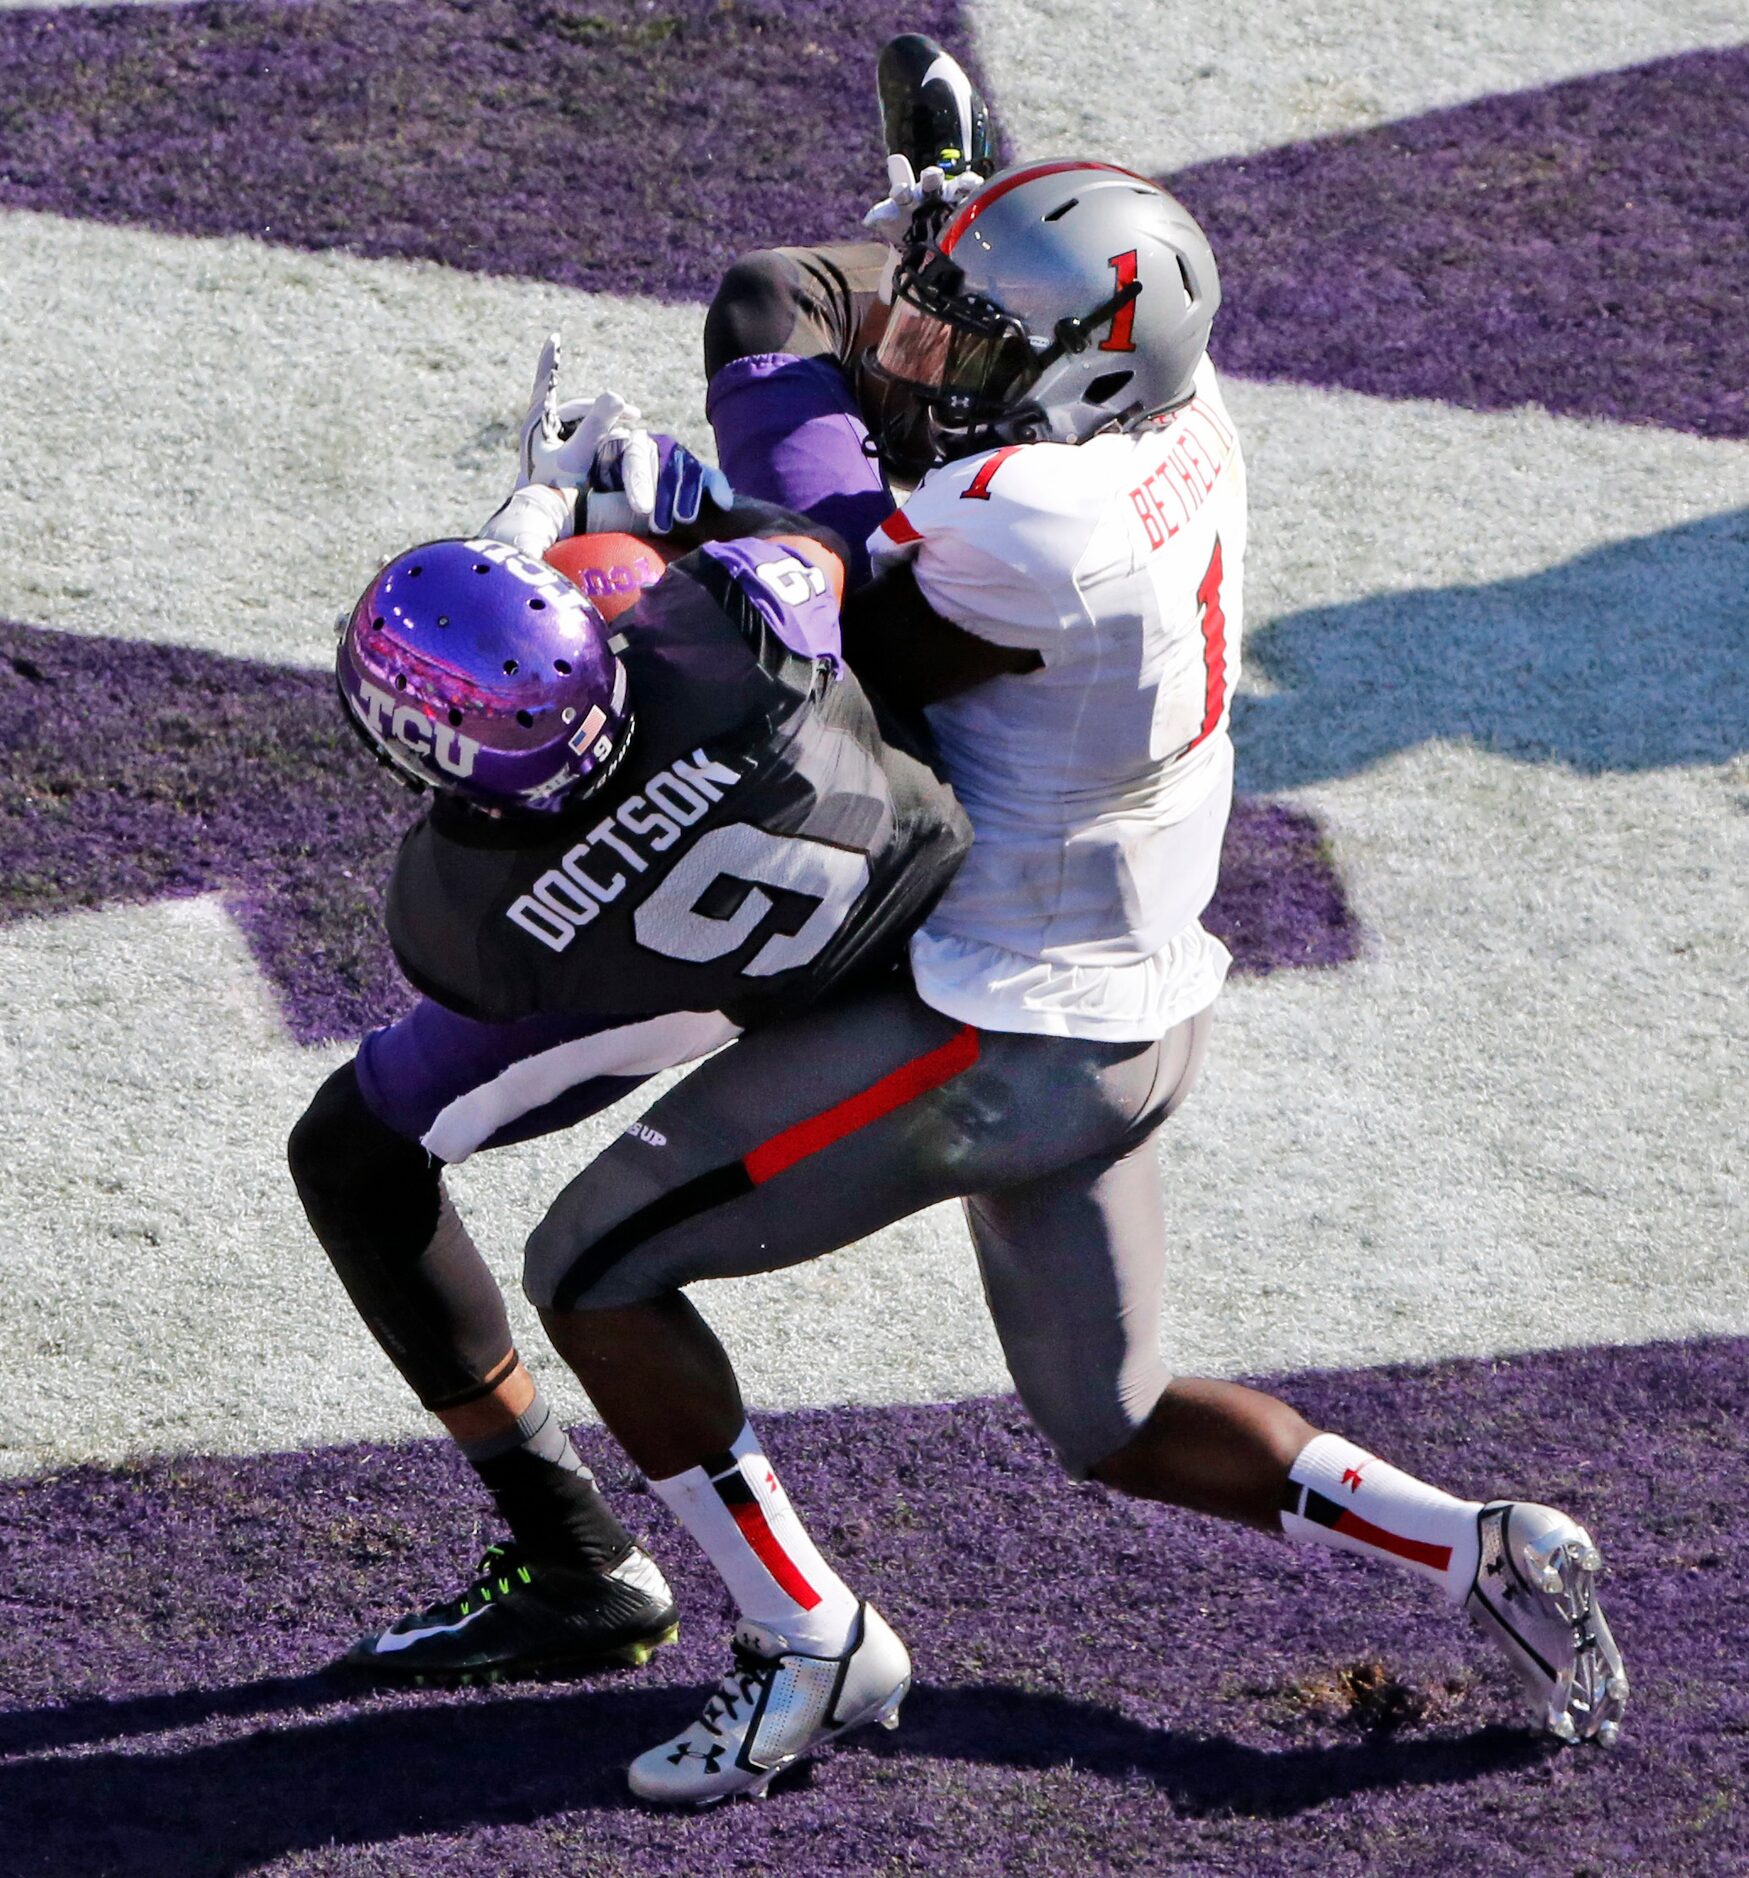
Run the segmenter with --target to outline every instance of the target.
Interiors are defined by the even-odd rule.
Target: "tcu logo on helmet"
[[[541,598],[565,615],[582,615],[587,604],[578,585],[547,564],[533,559],[502,542],[481,538],[467,541],[466,546],[534,589]]]
[[[434,723],[424,712],[361,678],[346,690],[347,703],[372,738],[380,743],[392,738],[418,754],[432,759],[448,774],[462,780],[472,776],[481,745],[446,724]]]

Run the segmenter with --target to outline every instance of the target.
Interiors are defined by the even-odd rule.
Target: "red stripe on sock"
[[[808,1583],[794,1562],[783,1549],[758,1505],[743,1503],[729,1508],[742,1535],[780,1588],[804,1610],[811,1610],[821,1603],[821,1594]]]
[[[1449,1569],[1452,1554],[1451,1548],[1410,1539],[1378,1527],[1348,1511],[1344,1511],[1334,1524],[1334,1531],[1396,1556],[1442,1571]]]
[[[759,1185],[813,1154],[942,1085],[975,1063],[978,1057],[977,1030],[967,1024],[944,1045],[900,1066],[867,1089],[823,1112],[794,1125],[752,1150],[743,1160],[744,1171]]]

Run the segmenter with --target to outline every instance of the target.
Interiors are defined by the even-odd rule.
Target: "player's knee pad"
[[[348,1237],[368,1235],[390,1256],[399,1251],[415,1259],[431,1237],[439,1211],[440,1167],[421,1145],[396,1134],[378,1118],[365,1101],[353,1062],[347,1063],[324,1083],[289,1136],[287,1163],[312,1225],[327,1246],[330,1226]]]
[[[513,1348],[501,1294],[442,1189],[440,1164],[420,1146],[393,1132],[368,1108],[351,1063],[328,1079],[293,1130],[287,1147],[291,1172],[312,1227],[364,1321],[427,1408],[452,1407],[488,1392]]]
[[[560,1292],[572,1267],[587,1251],[587,1244],[580,1244],[576,1232],[556,1216],[560,1210],[556,1204],[530,1234],[525,1246],[521,1285],[526,1299],[542,1313],[587,1308],[569,1289],[561,1301]]]
[[[704,348],[707,379],[735,359],[794,350],[793,339],[804,310],[803,282],[794,261],[774,250],[761,250],[742,256],[725,273],[707,312],[704,329]]]
[[[525,1250],[522,1287],[527,1298],[542,1312],[618,1308],[644,1302],[673,1288],[673,1279],[653,1260],[639,1255],[687,1203],[686,1190],[655,1196],[643,1204],[616,1179],[617,1167],[611,1155],[599,1159],[560,1194],[528,1239]]]

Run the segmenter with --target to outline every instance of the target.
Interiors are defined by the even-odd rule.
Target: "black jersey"
[[[627,754],[607,784],[555,815],[493,819],[446,797],[406,836],[388,888],[388,934],[404,973],[419,990],[457,1012],[496,1022],[541,1014],[633,1019],[679,1010],[718,1010],[744,1028],[889,969],[969,848],[970,828],[947,786],[901,735],[883,735],[870,702],[838,655],[837,609],[818,572],[775,541],[713,543],[679,561],[620,623],[634,727]]]

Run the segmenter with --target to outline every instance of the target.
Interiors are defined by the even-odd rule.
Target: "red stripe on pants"
[[[1406,1538],[1378,1527],[1350,1512],[1344,1511],[1334,1524],[1334,1531],[1391,1554],[1442,1571],[1449,1569],[1452,1548]]]
[[[755,1184],[761,1184],[804,1159],[942,1085],[978,1061],[977,1030],[967,1024],[942,1046],[897,1068],[866,1089],[818,1115],[803,1120],[761,1144],[744,1157],[743,1167]]]
[[[742,1503],[730,1506],[730,1511],[743,1537],[781,1589],[804,1610],[813,1610],[821,1601],[821,1596],[804,1578],[794,1562],[783,1549],[757,1504]]]

